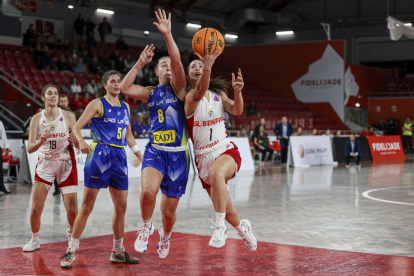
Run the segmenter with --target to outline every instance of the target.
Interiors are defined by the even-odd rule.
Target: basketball
[[[203,56],[205,55],[205,51],[208,46],[208,51],[213,51],[218,47],[220,48],[219,52],[223,51],[225,46],[225,42],[223,37],[221,33],[217,30],[213,28],[204,28],[200,30],[194,35],[192,42],[192,47],[194,52],[200,54],[198,55]]]

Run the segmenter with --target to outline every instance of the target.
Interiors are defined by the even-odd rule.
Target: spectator
[[[111,67],[112,70],[115,69],[116,62],[119,60],[119,50],[116,50],[116,51],[110,54],[107,60],[107,63],[109,63]]]
[[[375,128],[383,132],[386,130],[386,126],[384,122],[383,123],[383,119],[384,118],[380,117],[379,120],[380,121],[375,124]]]
[[[330,129],[327,129],[324,135],[326,136],[330,136],[328,137],[332,138],[332,135]]]
[[[255,106],[255,102],[256,101],[252,100],[248,108],[248,117],[256,117],[260,116],[259,113],[259,111],[256,105]]]
[[[125,68],[129,71],[134,65],[135,63],[136,62],[132,60],[130,54],[127,54],[127,58],[124,61]]]
[[[318,135],[318,131],[315,127],[312,131],[311,136],[317,136]]]
[[[46,34],[42,32],[41,33],[38,37],[37,35],[36,42],[36,46],[39,45],[40,45],[42,49],[46,44],[47,42]]]
[[[345,146],[345,151],[344,156],[346,160],[346,167],[349,168],[350,159],[353,158],[357,159],[356,160],[356,166],[360,167],[360,162],[362,155],[362,154],[359,142],[355,140],[355,135],[353,134],[350,135],[350,140],[348,141],[347,142]]]
[[[70,89],[72,92],[73,93],[78,93],[82,92],[82,88],[81,87],[77,82],[77,81],[76,77],[73,77],[70,84]]]
[[[33,24],[30,24],[28,29],[27,29],[24,37],[24,41],[23,45],[30,46],[34,46],[34,37],[35,33],[34,26]]]
[[[75,35],[74,44],[75,49],[78,49],[78,41],[79,39],[83,39],[85,26],[85,22],[83,18],[82,17],[82,13],[79,13],[78,17],[75,21],[73,26],[75,31]]]
[[[256,135],[259,131],[260,126],[264,126],[264,127],[266,131],[266,123],[265,118],[261,118],[260,121],[260,122],[256,127],[254,132],[255,132]]]
[[[138,108],[137,108],[139,113],[148,114],[149,110],[148,111],[148,107],[144,102],[140,102],[138,106]],[[150,124],[149,125],[150,127]]]
[[[368,127],[363,127],[363,130],[360,135],[361,137],[365,137],[369,135],[368,134],[369,132]]]
[[[58,34],[56,32],[53,37],[53,42],[56,43],[61,43],[61,41]]]
[[[59,102],[57,103],[61,106],[68,107],[69,109],[69,103],[68,99],[66,95],[62,95],[62,93],[59,97]]]
[[[149,129],[149,128],[143,121],[143,115],[142,113],[138,113],[137,116],[137,121],[132,124],[132,130],[135,138],[136,137],[144,137],[148,131]]]
[[[135,84],[140,85],[141,85],[142,82],[143,84],[143,76],[144,78],[143,70],[140,70],[137,75],[135,80]]]
[[[93,98],[95,99],[99,98],[99,93],[95,93],[94,95],[93,93]]]
[[[71,104],[72,108],[71,109],[77,112],[78,110],[82,109],[83,104],[81,100],[79,100],[79,93],[75,93],[74,92],[73,97]]]
[[[79,57],[82,58],[84,64],[89,67],[92,62],[92,59],[88,52],[88,50],[84,50],[83,53],[80,54]]]
[[[93,34],[93,32],[89,32],[88,34],[87,32],[86,40],[88,47],[88,48],[93,47],[95,47],[96,49],[97,45],[97,44]]]
[[[373,127],[370,127],[369,132],[367,136],[375,136],[375,132]]]
[[[90,67],[90,72],[94,74],[103,74],[104,70],[104,68],[101,62],[100,62],[96,56],[94,56],[91,63],[89,69]]]
[[[404,152],[408,154],[408,153],[412,154],[413,152],[412,147],[413,149],[412,140],[412,132],[413,126],[411,121],[410,118],[407,118],[406,121],[405,121],[402,129],[403,133],[403,144]],[[409,145],[409,146],[408,150],[407,148],[407,141]]]
[[[151,123],[149,115],[147,118],[146,116],[145,123],[148,127],[148,130],[151,126]]]
[[[95,78],[91,78],[88,83],[84,86],[83,91],[88,93],[92,95],[94,95],[99,92],[99,89],[97,85],[96,86],[96,82]]]
[[[33,61],[39,66],[39,63],[42,57],[43,55],[44,57],[44,52],[43,52],[41,47],[40,44],[38,45],[36,45],[36,49],[35,49],[33,57]]]
[[[127,97],[129,96],[124,95],[124,97],[123,101],[129,105],[131,109],[132,103],[133,105],[131,98]]]
[[[77,73],[88,73],[88,69],[84,63],[83,64],[83,60],[80,56],[77,63],[74,67],[73,70],[73,71]]]
[[[127,50],[129,49],[128,46],[124,40],[125,39],[121,36],[120,36],[116,43],[116,46],[118,50]]]
[[[71,50],[73,48],[71,43],[70,43],[68,38],[65,38],[64,42],[62,47],[64,51]]]
[[[267,152],[269,155],[267,160],[268,162],[270,161],[273,154],[273,150],[268,147],[268,139],[263,125],[260,125],[258,133],[255,133],[253,137],[253,143],[254,145],[256,150],[261,152],[262,154],[262,160],[261,160],[263,163]]]
[[[388,122],[387,127],[386,125],[386,129],[387,135],[395,135],[395,131],[396,131],[394,123],[394,120],[392,119],[391,118]]]
[[[86,22],[85,23],[85,33],[90,35],[90,33],[92,33],[92,37],[94,37],[94,30],[96,26],[94,22],[92,21],[91,21],[90,17],[88,17]]]
[[[61,54],[59,59],[56,64],[59,71],[69,71],[70,67],[69,69],[69,65],[68,63],[65,59],[64,55],[62,54]]]
[[[69,62],[73,64],[77,64],[79,57],[78,53],[76,49],[72,49],[71,54],[69,57]]]
[[[139,104],[137,100],[132,98],[131,100],[130,109],[131,114],[135,114],[139,113],[138,108]]]
[[[98,31],[101,38],[101,42],[105,42],[105,36],[112,33],[112,29],[111,25],[107,22],[107,18],[105,16],[103,19],[103,22],[100,23],[98,27]]]
[[[302,136],[303,135],[303,131],[301,127],[298,127],[297,131],[297,135],[295,136]]]
[[[119,56],[117,61],[116,62],[116,66],[117,70],[123,74],[126,74],[128,71],[125,66],[125,64],[122,56]]]
[[[85,92],[83,97],[82,104],[82,108],[85,109],[86,107],[91,101],[92,100],[89,93],[86,92],[86,94]]]
[[[156,86],[157,84],[157,79],[156,75],[155,75],[153,70],[150,70],[147,75],[144,76],[144,82],[143,86]]]
[[[341,135],[341,131],[339,130],[337,130],[335,138],[336,137],[340,137]]]
[[[146,64],[142,70],[143,74],[143,76],[147,75],[149,73],[150,69],[149,64]]]
[[[282,164],[286,164],[287,160],[287,153],[289,141],[289,137],[292,135],[293,131],[292,125],[287,121],[287,117],[283,117],[281,123],[278,123],[274,130],[274,132],[281,145],[281,162]]]

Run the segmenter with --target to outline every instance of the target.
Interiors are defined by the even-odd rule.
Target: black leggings
[[[261,147],[255,146],[255,148],[256,150],[261,152],[262,154],[262,160],[260,161],[264,161],[265,155],[266,157],[266,152],[269,152],[269,155],[267,161],[270,161],[272,157],[274,151],[271,148],[263,146],[265,148],[263,149],[259,148]]]

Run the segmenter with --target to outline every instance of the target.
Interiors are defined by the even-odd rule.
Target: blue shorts
[[[101,189],[110,186],[119,190],[128,190],[128,174],[127,157],[124,148],[119,148],[105,145],[94,142],[91,145],[92,151],[87,157],[84,169],[84,185],[87,187]]]
[[[180,197],[185,193],[189,172],[190,158],[188,150],[176,152],[169,152],[156,149],[148,142],[143,158],[142,169],[149,167],[155,168],[163,174],[163,179],[161,183],[161,190],[166,196],[175,198]]]

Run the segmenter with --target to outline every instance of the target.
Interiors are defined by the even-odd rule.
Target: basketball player
[[[158,23],[153,23],[163,35],[168,46],[169,57],[160,57],[154,71],[159,79],[159,85],[155,87],[144,87],[137,85],[133,85],[135,78],[140,70],[152,60],[154,49],[153,45],[147,46],[141,54],[140,58],[124,79],[121,88],[122,92],[128,96],[148,103],[151,126],[149,132],[149,142],[146,147],[142,169],[142,175],[141,179],[142,191],[140,197],[140,201],[142,220],[142,225],[134,245],[136,251],[143,253],[147,250],[149,237],[154,231],[154,227],[151,221],[156,201],[156,196],[160,188],[163,194],[161,203],[162,225],[159,229],[160,239],[158,245],[157,252],[160,258],[165,258],[169,254],[171,233],[177,217],[176,210],[181,196],[185,193],[189,170],[189,153],[187,147],[188,134],[185,121],[184,106],[184,99],[186,95],[186,75],[180,57],[180,53],[171,33],[171,14],[167,17],[165,11],[159,10],[155,13]]]
[[[236,175],[241,165],[241,158],[237,146],[228,139],[224,115],[225,111],[235,115],[241,115],[243,111],[243,102],[241,91],[244,85],[240,69],[238,69],[237,80],[232,72],[232,86],[234,90],[234,101],[227,98],[227,83],[220,79],[210,80],[211,69],[216,58],[220,55],[219,47],[212,54],[208,50],[203,58],[198,54],[199,60],[193,61],[189,66],[189,73],[187,78],[192,88],[186,96],[185,111],[189,133],[194,145],[194,151],[196,164],[203,187],[212,199],[215,211],[214,232],[208,246],[219,248],[223,247],[227,237],[225,219],[236,229],[250,251],[255,251],[257,247],[257,242],[252,232],[252,227],[250,221],[246,219],[240,221],[237,211],[232,203],[226,183]]]
[[[116,263],[127,263],[134,264],[139,263],[139,259],[128,255],[125,251],[123,246],[124,222],[127,205],[128,185],[128,175],[127,158],[124,148],[127,144],[142,163],[142,157],[131,131],[129,106],[118,99],[120,91],[121,75],[118,71],[112,70],[104,74],[100,93],[101,97],[89,103],[73,129],[74,134],[79,143],[81,153],[88,154],[84,169],[85,179],[84,195],[82,205],[76,218],[69,247],[62,259],[61,266],[70,269],[76,258],[75,253],[78,247],[79,239],[86,225],[87,220],[93,208],[100,189],[109,188],[114,207],[114,212],[112,220],[112,225],[114,234],[112,254],[110,256],[110,261]],[[89,146],[82,137],[80,131],[91,119],[92,121],[94,142]]]
[[[76,163],[72,142],[78,147],[76,139],[71,131],[76,122],[75,118],[71,112],[61,109],[58,105],[58,101],[59,97],[57,88],[52,85],[46,85],[41,92],[42,99],[45,104],[45,109],[33,116],[30,127],[27,152],[32,153],[38,150],[38,162],[36,166],[32,200],[32,205],[30,217],[32,236],[28,244],[23,247],[23,251],[33,251],[40,248],[39,232],[41,223],[41,216],[48,192],[56,179],[63,198],[68,220],[67,233],[69,241],[72,232],[72,228],[78,211],[77,196],[78,181]]]

